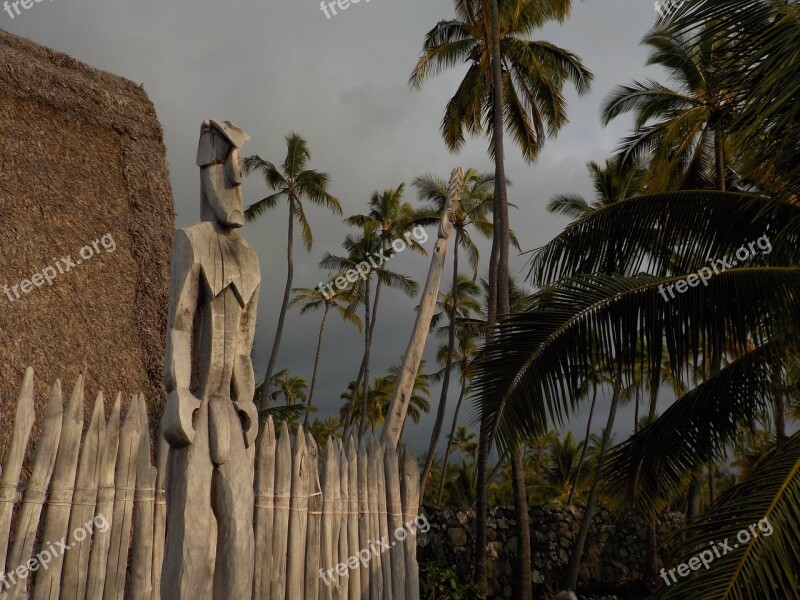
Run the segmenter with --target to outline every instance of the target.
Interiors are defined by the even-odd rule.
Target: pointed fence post
[[[287,554],[287,600],[303,600],[305,588],[305,579],[304,575],[308,511],[308,502],[310,478],[309,466],[310,462],[306,446],[305,436],[302,425],[300,425],[295,439],[295,445],[292,463],[292,475]]]
[[[13,434],[8,448],[0,482],[0,570],[5,571],[6,559],[9,547],[12,517],[14,506],[19,500],[19,493],[18,489],[22,466],[31,432],[35,419],[34,392],[33,388],[34,370],[28,366],[17,399]]]
[[[153,590],[153,575],[152,570],[154,527],[154,504],[157,473],[151,462],[150,431],[144,398],[140,393],[138,406],[140,428],[136,463],[136,481],[133,518],[134,522],[133,553],[130,572],[130,592],[132,600],[152,600]]]
[[[16,522],[15,534],[9,558],[8,572],[24,566],[31,557],[46,494],[55,464],[61,434],[63,410],[61,384],[57,379],[51,390],[50,398],[43,417],[41,436],[37,445],[32,474],[28,482]],[[18,579],[8,592],[1,596],[13,600],[25,600],[27,596],[27,579]],[[53,542],[59,540],[47,540]]]
[[[254,515],[255,533],[254,537],[255,545],[254,586],[254,600],[270,600],[270,587],[273,562],[272,537],[274,513],[274,500],[276,445],[275,427],[271,415],[262,428],[257,444],[257,461],[255,479],[255,506]]]
[[[389,551],[391,567],[391,597],[398,600],[405,598],[406,589],[405,552],[404,547],[409,541],[406,535],[408,531],[404,527],[400,477],[397,451],[392,445],[388,445],[385,450],[384,460],[387,503],[387,517],[389,533],[391,537],[391,547]]]
[[[403,475],[401,481],[401,492],[403,500],[404,523],[416,523],[419,516],[419,488],[420,478],[419,467],[416,457],[407,447],[403,454]],[[416,557],[417,545],[417,534],[415,526],[410,526],[409,531],[409,537],[403,546],[404,554],[404,562],[406,573],[406,585],[405,600],[419,600],[419,570]]]
[[[346,448],[348,464],[348,484],[349,488],[348,517],[348,540],[350,556],[358,556],[360,548],[359,543],[359,483],[358,446],[355,437],[351,436],[347,443]],[[362,600],[362,568],[359,563],[355,569],[349,570],[350,578],[348,590],[348,600]]]
[[[65,540],[72,553],[72,543],[78,543],[77,535],[84,536],[83,541],[91,534],[84,529],[85,522],[80,523],[74,531],[69,532],[69,526],[83,426],[84,404],[84,375],[79,375],[62,420],[62,428],[57,456],[47,500],[42,539],[48,541]],[[41,570],[36,578],[32,596],[33,600],[58,600],[60,591],[62,567],[66,556],[60,552],[50,563],[49,568]]]
[[[380,537],[381,526],[380,525],[378,496],[379,476],[378,462],[382,462],[382,456],[379,457],[379,450],[380,446],[372,432],[369,436],[368,449],[368,498],[370,518],[369,534],[368,538],[369,542],[367,547],[371,549],[369,565],[370,596],[374,598],[382,598],[383,590],[382,563],[380,554],[376,552],[376,545]]]
[[[159,426],[158,438],[156,442],[156,479],[153,515],[153,546],[152,569],[152,600],[161,600],[161,581],[166,538],[166,497],[165,486],[167,467],[168,450],[169,446]]]
[[[69,522],[69,531],[74,531],[94,519],[97,498],[100,468],[106,433],[105,429],[104,396],[101,391],[96,397],[90,423],[81,448],[78,469]],[[77,543],[65,556],[60,597],[61,600],[84,600],[86,593],[87,579],[92,542],[97,534],[93,528],[91,537]]]
[[[94,600],[100,600],[103,596],[103,590],[105,585],[108,556],[112,533],[115,491],[114,484],[117,456],[119,452],[120,437],[121,394],[118,392],[106,428],[106,435],[100,468],[98,493],[97,498],[96,516],[105,520],[106,526],[102,529],[96,529],[93,536],[89,565],[86,598]]]
[[[308,508],[308,522],[306,536],[305,579],[304,598],[316,600],[319,596],[319,590],[322,583],[319,575],[320,563],[321,521],[323,501],[319,475],[319,449],[316,442],[311,434],[307,432],[307,444],[309,459],[309,472],[310,478]]]
[[[271,600],[285,600],[286,584],[286,574],[290,501],[292,466],[292,456],[290,436],[286,422],[283,422],[277,445],[275,468],[275,508],[272,544],[272,552],[273,560],[270,592]]]
[[[339,483],[340,499],[339,504],[340,510],[340,514],[338,530],[338,553],[337,564],[346,564],[351,553],[348,541],[349,501],[349,466],[346,454],[340,440],[337,439],[337,448],[340,472]],[[340,598],[343,600],[348,600],[352,570],[348,569],[344,575],[340,577]]]
[[[103,595],[103,600],[122,600],[124,594],[130,544],[136,476],[136,461],[138,453],[140,411],[137,405],[142,397],[134,396],[128,409],[119,440],[119,449],[114,480],[115,492],[106,578]]]

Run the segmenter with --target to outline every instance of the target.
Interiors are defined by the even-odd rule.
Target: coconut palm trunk
[[[288,238],[287,247],[287,276],[285,288],[275,336],[263,384],[262,403],[262,408],[267,405],[265,400],[269,395],[269,386],[274,370],[281,341],[286,316],[291,293],[293,277],[293,229],[295,214],[295,199],[290,197],[289,206]]]
[[[369,336],[371,341],[373,335],[376,321],[377,311],[382,286],[382,282],[379,278],[376,285],[375,297],[372,308],[371,320],[366,324],[369,331]],[[363,379],[367,362],[368,356],[365,343],[365,350],[357,377],[354,386],[354,390],[359,390]],[[348,410],[343,431],[344,433],[344,439],[347,439],[352,428],[353,422],[354,405],[351,403]]]
[[[311,410],[316,383],[323,339],[325,326],[327,317],[330,307],[330,305],[326,303],[324,310],[318,338],[318,342],[316,350],[315,359],[310,388],[307,403],[307,407],[303,425],[304,429],[308,429],[308,422]]]
[[[597,396],[597,384],[595,383],[593,387],[593,396],[589,414],[586,432],[573,483],[569,495],[567,505],[572,506],[574,498],[580,479],[582,468],[589,444],[591,429]]]
[[[368,276],[365,282],[365,347],[363,377],[363,385],[362,412],[359,427],[359,438],[363,438],[368,425],[368,413],[369,379],[369,362],[372,334],[372,324],[370,310],[370,287],[371,277]],[[356,386],[355,390],[359,389]]]
[[[458,417],[465,394],[466,388],[466,378],[462,383],[460,393],[453,418],[450,434],[447,443],[442,465],[442,470],[436,502],[437,506],[441,506],[447,474],[448,463],[452,447],[452,441],[456,430]]]
[[[600,469],[609,448],[622,388],[621,375],[619,373],[614,388],[606,426],[604,431],[598,456],[598,467],[578,534],[575,540],[569,562],[563,578],[562,586],[564,590],[576,591],[580,564],[590,528],[597,506],[601,483],[601,479],[599,475]]]
[[[456,339],[456,323],[458,307],[458,249],[461,237],[461,231],[456,228],[454,244],[452,297],[452,303],[448,328],[448,350],[439,404],[430,442],[427,456],[420,485],[420,503],[422,503],[434,462],[437,450],[446,411],[446,404],[452,368],[452,360]]]
[[[504,316],[510,313],[509,265],[510,243],[510,228],[504,158],[504,138],[503,119],[505,107],[502,80],[502,69],[499,26],[499,0],[489,0],[492,53],[493,129],[495,164],[495,194],[498,198],[499,215],[494,216],[500,222],[500,240],[498,262],[497,293],[498,311]],[[515,597],[521,600],[529,600],[532,596],[531,554],[529,517],[522,451],[520,445],[511,449],[512,478],[513,482],[518,539]],[[484,522],[486,505],[484,501]]]

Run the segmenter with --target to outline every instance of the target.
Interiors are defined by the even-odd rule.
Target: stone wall
[[[579,577],[579,585],[608,590],[641,582],[646,560],[646,521],[628,515],[619,517],[602,508],[593,520]],[[541,588],[554,590],[569,559],[570,550],[579,528],[583,513],[582,507],[546,506],[530,508],[533,578],[534,583]],[[473,564],[474,524],[474,509],[437,509],[425,506],[424,511],[431,525],[430,531],[419,536],[419,562],[436,561],[452,566],[466,579],[470,576]],[[516,553],[517,538],[513,506],[489,508],[487,566],[492,598],[511,598],[513,558]],[[682,526],[684,518],[683,513],[668,513],[659,519],[657,529],[661,559],[666,558],[673,546],[663,542]]]

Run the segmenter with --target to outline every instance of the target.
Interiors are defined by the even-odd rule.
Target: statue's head
[[[235,125],[228,121],[220,122],[209,120],[202,123],[196,164],[201,168],[201,218],[205,221],[214,221],[225,227],[241,227],[244,223],[243,205],[241,188],[242,178],[240,149],[251,137]]]

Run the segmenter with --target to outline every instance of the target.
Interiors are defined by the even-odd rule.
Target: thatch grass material
[[[118,389],[126,394],[126,406],[134,392],[144,392],[152,422],[157,422],[164,403],[162,374],[170,257],[174,210],[161,128],[153,106],[143,89],[128,80],[90,68],[70,57],[49,50],[0,30],[0,393],[3,397],[0,449],[7,445],[17,392],[27,366],[34,366],[36,376],[37,415],[41,416],[50,383],[60,378],[67,397],[80,371],[87,371],[86,390],[90,398],[103,389],[109,405]],[[112,254],[105,251],[55,279],[51,287],[41,287],[11,303],[2,291],[2,284],[15,285],[64,256],[78,257],[81,247],[110,232],[118,247]],[[32,439],[38,438],[38,421]]]

